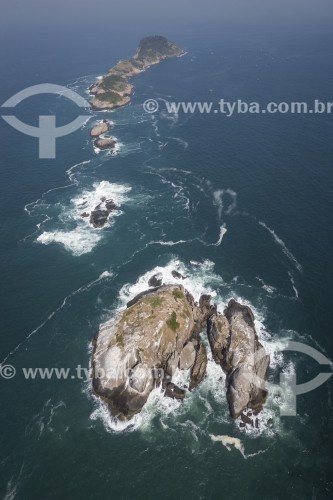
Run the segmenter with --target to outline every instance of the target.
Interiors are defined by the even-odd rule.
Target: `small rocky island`
[[[112,212],[118,208],[115,202],[111,199],[107,199],[104,197],[102,197],[99,204],[96,206],[94,208],[91,212],[85,211],[81,213],[81,218],[89,218],[89,223],[95,228],[100,228],[104,227],[106,223],[107,223]],[[81,209],[86,207],[87,202],[84,202],[79,206]]]
[[[116,141],[114,138],[104,135],[112,129],[111,123],[107,120],[103,120],[93,127],[90,132],[90,136],[94,139],[94,146],[101,150],[111,149],[112,151],[116,146]]]
[[[90,102],[91,108],[98,111],[103,110],[112,110],[126,105],[130,103],[133,90],[133,86],[129,81],[130,78],[144,71],[151,66],[159,63],[163,60],[184,55],[184,51],[162,36],[149,36],[142,39],[139,44],[136,54],[130,59],[120,61],[104,76],[89,88],[90,94],[95,96]]]
[[[264,388],[255,386],[255,377],[265,380],[270,361],[259,342],[255,329],[253,313],[249,308],[231,300],[223,315],[218,313],[209,295],[202,295],[198,304],[182,284],[168,285],[161,284],[159,274],[151,277],[149,284],[150,288],[129,302],[126,309],[103,325],[93,341],[92,365],[92,385],[94,393],[108,404],[111,414],[121,420],[128,420],[141,411],[154,386],[161,386],[166,396],[181,400],[186,397],[186,391],[174,384],[173,379],[176,369],[189,370],[190,376],[188,390],[192,392],[205,378],[207,362],[207,350],[199,335],[206,330],[214,359],[226,374],[227,397],[231,417],[235,419],[241,417],[240,427],[255,424],[250,416],[260,413],[266,399],[267,393]],[[260,351],[260,356],[255,355]]]

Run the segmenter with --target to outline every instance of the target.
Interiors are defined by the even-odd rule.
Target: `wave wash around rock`
[[[163,285],[143,292],[127,304],[127,308],[109,321],[102,325],[99,332],[93,341],[92,365],[92,386],[95,394],[107,403],[112,415],[121,420],[128,420],[141,411],[154,387],[162,385],[166,396],[181,400],[186,397],[186,391],[173,384],[172,378],[177,369],[190,371],[189,391],[195,389],[205,377],[207,362],[207,351],[199,336],[206,328],[214,359],[227,374],[227,396],[231,417],[236,418],[247,408],[253,408],[254,412],[259,413],[266,399],[267,393],[264,389],[255,385],[255,376],[265,380],[270,360],[259,343],[254,326],[254,318],[251,309],[231,300],[223,316],[217,312],[216,306],[210,304],[211,296],[202,295],[198,304],[189,292],[181,285]],[[256,352],[261,350],[260,360],[256,361]]]

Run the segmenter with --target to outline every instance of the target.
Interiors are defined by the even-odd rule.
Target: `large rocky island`
[[[161,278],[157,275],[151,278],[149,288],[127,304],[127,308],[102,326],[93,343],[92,366],[92,384],[94,393],[108,404],[111,414],[121,420],[128,420],[141,411],[155,385],[161,386],[166,396],[181,400],[186,397],[186,391],[174,385],[173,378],[176,370],[189,370],[190,378],[188,388],[191,391],[202,382],[206,374],[207,356],[206,348],[201,338],[203,330],[207,332],[210,346],[215,362],[219,364],[226,374],[226,392],[230,413],[234,419],[241,417],[240,426],[255,425],[249,415],[257,415],[265,402],[267,394],[263,386],[270,360],[260,344],[255,330],[253,313],[249,308],[231,300],[223,315],[218,313],[209,295],[202,295],[198,304],[189,292],[180,284],[154,286]],[[256,376],[261,382],[258,388]]]
[[[130,78],[144,71],[151,66],[159,63],[163,60],[175,57],[179,57],[184,54],[184,51],[162,36],[150,36],[142,39],[139,44],[137,51],[132,58],[118,62],[109,72],[90,87],[90,93],[95,97],[89,102],[93,110],[112,110],[126,105],[130,103],[133,86],[129,81]]]

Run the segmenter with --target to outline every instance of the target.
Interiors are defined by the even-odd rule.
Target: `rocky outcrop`
[[[148,282],[148,286],[151,287],[157,287],[161,286],[163,281],[163,277],[162,273],[156,273],[156,274],[150,277]]]
[[[253,314],[250,308],[231,300],[224,312],[224,317],[219,315],[209,319],[208,326],[208,335],[214,358],[216,362],[220,363],[226,373],[227,397],[230,413],[233,418],[238,418],[246,407],[251,408],[257,412],[261,411],[267,395],[264,385],[270,360],[259,341],[256,333]]]
[[[182,274],[175,270],[174,269],[171,273],[174,278],[177,279],[182,279],[182,280],[186,278],[182,275]]]
[[[112,199],[101,198],[101,203],[92,210],[90,214],[86,212],[82,213],[80,217],[90,217],[89,221],[91,225],[95,228],[102,228],[108,222],[110,214],[118,207]]]
[[[114,102],[109,101],[106,99],[111,99],[108,94],[99,94],[90,101],[90,105],[92,109],[96,111],[109,110],[114,110],[121,107],[125,106],[131,102],[131,98],[128,96],[120,96],[116,98]]]
[[[93,127],[90,133],[91,137],[96,138],[103,134],[107,132],[111,129],[111,125],[109,121],[107,120],[103,120],[102,122],[97,125]]]
[[[196,357],[196,351],[194,346],[192,342],[190,340],[184,347],[180,355],[179,362],[179,368],[182,370],[187,370],[191,368],[194,364]]]
[[[205,321],[205,314],[195,302],[192,296],[180,285],[166,285],[143,294],[128,304],[127,308],[117,316],[102,326],[95,340],[92,358],[92,369],[93,389],[96,394],[108,403],[112,414],[121,419],[128,419],[140,411],[145,403],[154,385],[162,384],[168,396],[181,400],[185,395],[183,390],[172,385],[172,375],[181,362],[185,370],[195,366],[194,378],[204,378],[204,362],[200,344],[200,338],[195,338],[196,347],[192,341],[197,321]],[[197,349],[201,352],[199,359]]]
[[[269,364],[269,359],[258,340],[255,329],[253,313],[249,308],[231,300],[223,315],[217,313],[216,306],[210,304],[211,298],[208,294],[201,297],[198,304],[187,290],[181,285],[160,285],[163,276],[159,273],[148,279],[151,288],[142,292],[127,304],[127,308],[101,327],[95,340],[92,358],[92,369],[93,389],[96,394],[108,403],[111,413],[121,419],[130,419],[141,410],[154,386],[161,386],[165,392],[165,396],[180,400],[186,398],[186,391],[174,384],[173,377],[177,370],[190,370],[189,391],[195,389],[205,378],[207,363],[207,352],[199,334],[207,327],[208,338],[214,360],[220,365],[227,375],[226,380],[227,389],[226,393],[231,416],[235,418],[241,417],[239,427],[258,427],[259,421],[255,417],[261,410],[266,398],[264,382]]]
[[[206,348],[203,343],[198,343],[196,350],[196,356],[194,364],[191,370],[191,373],[189,389],[191,391],[201,383],[205,377],[207,364],[207,353]]]
[[[112,149],[114,149],[116,145],[116,141],[113,138],[109,137],[98,137],[98,138],[94,140],[94,143],[95,147],[101,150]]]

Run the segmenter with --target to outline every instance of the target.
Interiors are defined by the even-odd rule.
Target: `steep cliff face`
[[[143,294],[129,303],[129,307],[119,315],[102,326],[94,342],[94,350],[92,360],[93,391],[108,403],[112,413],[119,418],[130,418],[141,410],[155,384],[162,384],[166,387],[172,383],[172,376],[178,366],[182,369],[195,369],[192,388],[202,379],[205,373],[204,360],[200,339],[196,333],[196,325],[206,320],[206,311],[202,311],[193,298],[182,286],[166,285]]]
[[[256,412],[260,412],[267,396],[264,386],[270,359],[259,342],[255,329],[253,313],[249,307],[240,304],[232,299],[224,312],[224,316],[217,315],[208,320],[208,335],[215,362],[220,363],[227,376],[226,382],[227,386],[227,397],[230,413],[233,418],[239,417],[247,406]]]

